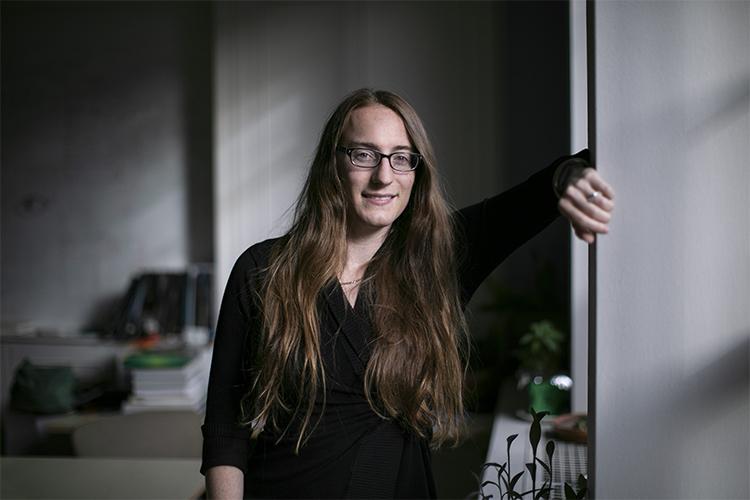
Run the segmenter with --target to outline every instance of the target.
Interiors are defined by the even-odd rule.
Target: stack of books
[[[130,355],[125,361],[125,367],[129,369],[132,376],[132,392],[128,400],[123,404],[122,412],[127,414],[144,411],[165,410],[192,410],[203,415],[205,408],[205,402],[210,368],[211,350],[207,348],[201,349],[182,349],[175,351],[144,351]]]

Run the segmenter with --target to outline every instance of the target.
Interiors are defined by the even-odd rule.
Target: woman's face
[[[408,204],[415,177],[415,171],[401,172],[393,170],[388,159],[382,158],[380,164],[372,168],[359,167],[352,164],[347,153],[338,152],[337,159],[349,205],[349,228],[350,236],[365,236],[386,231],[401,214]],[[352,111],[344,125],[339,145],[348,148],[360,147],[374,150],[384,154],[390,154],[397,151],[413,152],[414,150],[403,122],[399,115],[387,107],[376,104],[358,108]]]

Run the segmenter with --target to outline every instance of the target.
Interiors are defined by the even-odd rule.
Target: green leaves
[[[585,476],[579,473],[578,482],[578,491],[576,492],[574,488],[567,483],[565,483],[564,488],[565,496],[565,500],[581,500],[585,498],[587,494],[587,480]]]
[[[549,440],[546,445],[546,452],[548,459],[548,465],[547,465],[540,461],[545,467],[550,479],[550,484],[552,483],[553,479],[552,467],[555,448],[555,441]]]
[[[533,420],[532,424],[531,424],[529,436],[533,455],[536,459],[538,445],[540,441],[541,437],[541,421],[549,412],[545,411],[537,413],[534,408],[530,408],[531,413]]]
[[[536,477],[537,466],[536,463],[527,463],[525,464],[527,469],[531,475],[531,477]]]
[[[509,477],[510,471],[510,467],[511,463],[510,456],[510,452],[511,446],[513,442],[518,436],[518,434],[513,434],[508,437],[506,441],[507,441],[507,464],[508,468],[507,472]]]
[[[536,462],[540,465],[541,465],[547,474],[551,476],[551,461],[549,465],[540,459],[536,457]]]
[[[553,440],[549,440],[546,445],[546,453],[548,457],[548,460],[550,464],[551,465],[555,449],[555,443]]]
[[[537,493],[535,497],[534,496],[534,500],[547,499],[550,497],[551,491],[551,487],[549,486],[543,486]]]
[[[515,491],[515,486],[518,481],[520,478],[524,473],[524,471],[522,471],[513,476],[513,477],[510,482],[509,486],[509,490]]]
[[[518,434],[511,435],[506,438],[507,448],[507,462],[502,464],[491,462],[484,464],[483,471],[491,467],[497,469],[497,481],[488,480],[481,483],[478,492],[480,498],[488,499],[493,497],[484,493],[483,488],[491,486],[496,488],[500,493],[499,500],[517,500],[529,496],[534,500],[545,500],[550,498],[552,494],[553,474],[553,459],[556,448],[555,441],[547,440],[545,447],[547,462],[537,456],[538,445],[541,441],[541,420],[550,413],[546,411],[537,412],[531,407],[532,421],[529,432],[529,441],[532,447],[533,459],[530,463],[525,463],[525,470],[513,474],[510,465],[510,453],[512,444],[517,439]],[[585,476],[579,475],[577,489],[566,483],[563,488],[565,500],[583,500],[587,494],[587,482]],[[521,479],[526,472],[530,473],[532,486],[530,491],[517,491]],[[548,477],[537,491],[536,487],[536,476],[540,466],[545,471]]]
[[[561,356],[562,346],[566,338],[550,321],[544,320],[531,323],[527,332],[521,336],[518,343],[519,347],[516,353],[523,368],[532,372],[553,371],[557,369]]]
[[[565,500],[577,500],[577,494],[573,488],[567,483],[565,483],[564,486]]]
[[[580,500],[585,498],[587,494],[587,480],[585,476],[581,474],[579,474],[578,481],[578,486],[579,490],[576,498]]]
[[[511,434],[506,440],[507,442],[508,452],[509,454],[510,447],[512,443],[518,436],[518,434]]]

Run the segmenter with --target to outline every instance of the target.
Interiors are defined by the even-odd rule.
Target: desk
[[[204,480],[200,472],[200,460],[190,459],[147,459],[77,458],[15,457],[1,457],[0,462],[0,476],[2,480],[0,495],[3,499],[23,498],[28,499],[156,499],[183,500],[196,498],[203,492]]]

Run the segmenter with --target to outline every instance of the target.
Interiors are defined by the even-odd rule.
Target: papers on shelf
[[[130,369],[132,377],[132,394],[122,407],[123,413],[132,413],[142,411],[188,409],[203,413],[204,409],[210,368],[211,349],[172,351],[174,352],[142,352],[127,358],[124,365]]]

